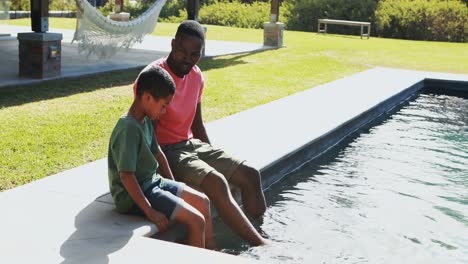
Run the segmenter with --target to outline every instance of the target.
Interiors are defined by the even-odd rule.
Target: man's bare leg
[[[230,183],[237,187],[241,189],[242,200],[243,206],[248,214],[255,218],[258,218],[264,214],[266,210],[266,204],[264,194],[262,189],[260,172],[256,169],[250,166],[242,163],[234,173],[230,179]]]
[[[255,229],[244,214],[232,196],[227,182],[223,175],[216,171],[214,171],[206,175],[200,187],[214,205],[223,221],[235,231],[243,238],[253,245],[264,245],[266,242]]]

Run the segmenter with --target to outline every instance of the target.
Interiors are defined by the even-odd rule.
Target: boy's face
[[[169,105],[173,98],[173,94],[163,98],[155,98],[150,94],[148,93],[144,93],[144,98],[146,102],[146,110],[147,115],[152,121],[157,120],[159,120],[160,115],[165,113],[167,105]]]
[[[176,38],[173,39],[171,44],[172,50],[172,62],[171,69],[177,76],[182,77],[190,72],[193,66],[197,64],[201,57],[203,46],[203,41],[198,38],[197,37],[183,34],[179,34]]]

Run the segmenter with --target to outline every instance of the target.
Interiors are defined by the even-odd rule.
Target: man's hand
[[[149,220],[157,225],[159,232],[163,232],[167,229],[169,225],[169,221],[165,215],[157,211],[150,207],[145,213],[146,216]]]

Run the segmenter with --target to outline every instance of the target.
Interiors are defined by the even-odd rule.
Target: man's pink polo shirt
[[[169,67],[167,63],[167,56],[151,63],[148,67],[154,65],[162,67],[171,75],[174,80],[176,88],[175,94],[173,99],[166,109],[166,113],[161,115],[156,130],[156,136],[159,144],[162,145],[172,144],[187,140],[193,137],[191,127],[195,114],[198,102],[201,102],[202,94],[204,86],[204,80],[200,69],[195,65],[188,74],[181,78],[174,74]],[[136,93],[136,81],[133,88],[134,89],[134,93]]]

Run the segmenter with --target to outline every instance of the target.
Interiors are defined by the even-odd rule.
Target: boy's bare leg
[[[249,215],[255,218],[258,218],[262,216],[266,210],[266,204],[264,194],[262,189],[261,178],[260,174],[258,170],[246,164],[241,164],[238,168],[234,173],[230,179],[230,183],[240,188],[242,197],[242,203],[244,208]]]
[[[188,203],[184,201],[181,205],[181,207],[174,217],[175,220],[183,224],[187,227],[188,233],[187,241],[189,245],[202,248],[205,248],[205,219],[203,215],[196,209]]]
[[[191,205],[201,213],[202,213],[205,219],[205,247],[208,249],[217,249],[216,244],[214,239],[213,228],[210,209],[210,202],[208,197],[204,194],[188,186],[186,186],[181,196],[182,199]]]
[[[262,245],[266,243],[265,241],[255,229],[244,214],[232,196],[227,182],[223,175],[216,171],[213,171],[206,176],[200,186],[204,193],[209,197],[211,202],[213,203],[224,222],[240,235],[243,238],[253,245]]]

